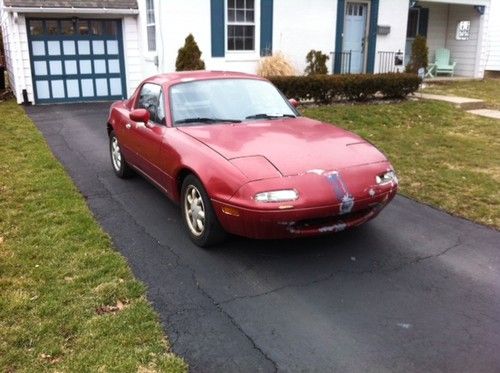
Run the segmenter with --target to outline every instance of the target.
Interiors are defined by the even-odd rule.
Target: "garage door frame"
[[[126,87],[122,24],[121,19],[97,18],[58,18],[49,18],[29,17],[26,22],[32,81],[35,103],[57,103],[116,100],[126,98]],[[48,81],[49,98],[40,98],[37,89],[37,81]],[[67,80],[78,80],[78,97],[68,97],[68,86]],[[63,81],[64,97],[54,97],[52,86],[52,81]],[[61,21],[71,21],[75,26],[73,35],[62,35]],[[106,79],[107,95],[97,96],[96,79]],[[64,55],[63,41],[74,40],[75,50],[75,55]],[[33,55],[33,41],[40,41],[44,43],[45,55]],[[103,21],[116,22],[116,35],[104,33],[104,25]],[[121,84],[121,93],[112,95],[111,92],[110,79],[119,79]],[[88,82],[92,80],[93,96],[83,96],[82,80]],[[35,71],[35,65],[36,61],[45,61],[46,75],[36,76]],[[40,35],[32,35],[30,28],[32,22],[42,23],[44,32]],[[50,41],[59,41],[60,55],[49,55],[49,45]],[[62,74],[51,74],[50,61],[61,61]],[[79,41],[89,41],[90,53],[85,55],[79,54]],[[76,61],[77,74],[66,74],[66,61]],[[108,40],[117,42],[118,54],[109,56],[108,51]],[[94,54],[94,41],[103,41],[104,53],[99,55]],[[47,32],[47,22],[57,23],[59,33],[52,35]],[[95,60],[104,60],[106,73],[96,73]],[[91,73],[81,73],[81,60],[90,62]],[[110,73],[110,59],[119,61],[119,72]],[[87,22],[89,34],[80,35],[77,23],[79,24]],[[100,23],[102,34],[94,35],[91,28],[92,22]]]

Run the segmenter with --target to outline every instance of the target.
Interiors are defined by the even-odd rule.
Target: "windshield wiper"
[[[285,114],[275,115],[263,113],[258,113],[260,114],[256,114],[248,116],[244,119],[274,119],[287,117],[290,118],[294,118],[297,116],[290,114]]]
[[[179,124],[200,123],[217,123],[221,122],[240,123],[241,121],[242,120],[234,119],[213,118],[205,117],[197,117],[195,118],[187,118],[180,120],[175,121],[175,124]]]

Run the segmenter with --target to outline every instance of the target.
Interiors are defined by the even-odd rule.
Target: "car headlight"
[[[398,180],[396,174],[393,170],[391,170],[379,175],[378,175],[375,177],[376,183],[380,185],[389,183],[391,182],[398,183]]]
[[[254,196],[254,199],[259,202],[280,202],[293,201],[298,199],[299,193],[295,190],[278,190],[276,191],[270,191],[258,193]]]

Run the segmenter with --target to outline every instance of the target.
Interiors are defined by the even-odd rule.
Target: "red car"
[[[111,106],[107,126],[112,164],[115,173],[120,177],[127,177],[134,171],[144,176],[174,201],[180,204],[184,223],[191,238],[197,245],[205,247],[223,240],[226,232],[253,238],[283,238],[319,235],[359,225],[375,217],[396,194],[398,181],[392,166],[384,155],[372,145],[360,137],[335,126],[300,116],[294,100],[289,101],[268,81],[260,77],[241,73],[200,71],[157,75],[142,82],[130,99],[116,102]]]

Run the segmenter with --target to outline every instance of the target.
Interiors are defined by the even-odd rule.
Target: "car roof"
[[[166,84],[168,85],[172,85],[180,82],[198,80],[237,78],[255,79],[264,80],[262,77],[256,75],[238,72],[226,71],[210,71],[200,70],[198,71],[188,71],[168,73],[160,74],[149,77],[144,82],[156,83],[162,85]]]

